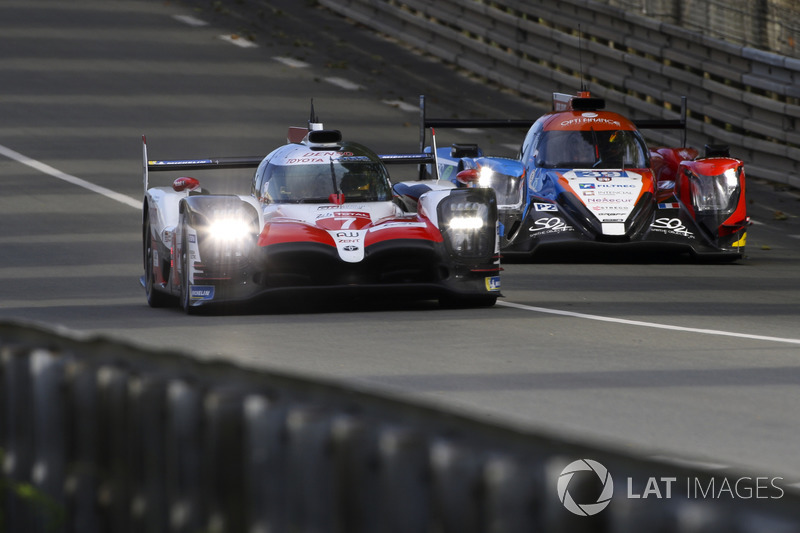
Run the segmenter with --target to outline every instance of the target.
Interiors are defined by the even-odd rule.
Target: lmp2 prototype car
[[[406,297],[437,299],[449,305],[493,306],[500,291],[500,268],[496,200],[492,189],[462,189],[448,182],[429,182],[428,192],[420,197],[416,210],[403,210],[404,203],[394,194],[385,162],[425,163],[431,157],[424,154],[393,154],[380,156],[358,143],[343,141],[340,131],[322,129],[322,124],[309,122],[309,128],[290,128],[290,142],[261,157],[152,161],[147,158],[147,141],[143,138],[144,182],[143,227],[144,285],[149,306],[157,307],[178,304],[189,314],[206,305],[250,301],[277,291],[314,291],[344,289],[360,293],[376,291]],[[249,195],[214,195],[202,189],[196,178],[178,177],[170,187],[149,187],[149,171],[256,168]]]
[[[501,250],[504,256],[531,255],[541,249],[591,243],[606,246],[637,246],[641,244],[690,252],[694,256],[726,261],[743,257],[749,219],[746,214],[744,166],[741,160],[731,158],[725,146],[708,146],[702,158],[694,148],[647,147],[639,128],[686,128],[685,99],[681,120],[632,121],[619,114],[603,110],[606,102],[583,91],[577,96],[554,93],[553,110],[534,121],[516,120],[488,120],[426,119],[422,97],[422,130],[428,127],[531,127],[523,141],[518,159],[484,157],[477,145],[454,145],[450,148],[435,148],[438,176],[462,187],[490,186],[496,190],[501,228]]]

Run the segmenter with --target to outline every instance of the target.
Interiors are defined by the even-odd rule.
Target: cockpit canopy
[[[648,154],[645,142],[635,130],[551,130],[542,132],[534,154],[536,166],[543,168],[621,169],[626,168],[645,168],[649,167]]]
[[[302,145],[288,145],[276,151],[265,159],[257,169],[254,179],[254,194],[262,201],[268,203],[328,203],[330,194],[343,193],[346,202],[365,202],[388,201],[392,199],[391,184],[387,170],[376,154],[358,143],[343,143],[335,150],[315,150]]]

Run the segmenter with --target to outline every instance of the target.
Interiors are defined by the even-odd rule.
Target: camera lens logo
[[[575,514],[581,516],[590,516],[598,514],[607,507],[611,500],[613,493],[613,480],[605,467],[596,461],[589,459],[582,459],[570,463],[561,473],[558,480],[557,487],[559,498],[566,509]],[[579,504],[575,502],[568,489],[570,482],[575,474],[584,471],[594,472],[602,485],[602,490],[596,502]]]

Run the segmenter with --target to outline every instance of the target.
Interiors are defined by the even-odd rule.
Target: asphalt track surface
[[[323,122],[380,151],[414,152],[418,143],[417,95],[428,94],[432,116],[536,117],[541,109],[301,2],[265,4],[242,18],[208,9],[208,2],[3,0],[0,11],[0,318],[95,332],[142,345],[181,349],[189,357],[220,358],[253,367],[298,373],[401,394],[475,416],[584,442],[617,446],[632,453],[676,459],[800,481],[800,331],[798,325],[800,294],[800,206],[796,192],[755,180],[748,181],[749,213],[753,220],[746,259],[733,264],[697,264],[682,258],[616,255],[561,257],[505,265],[502,300],[490,310],[449,310],[430,303],[327,301],[280,302],[257,313],[188,317],[176,309],[149,309],[138,281],[141,272],[141,135],[147,134],[151,159],[264,154],[284,141],[287,125],[305,126],[311,97]],[[456,140],[480,142],[488,152],[509,156],[523,132],[442,132],[440,145]],[[247,191],[249,174],[232,172],[229,178],[197,175],[213,191]],[[262,29],[254,32],[246,19],[259,20]]]

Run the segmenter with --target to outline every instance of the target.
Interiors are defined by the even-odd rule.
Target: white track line
[[[236,34],[231,34],[229,35],[220,35],[219,38],[236,46],[243,48],[257,48],[259,45],[251,41]]]
[[[361,85],[340,77],[328,77],[323,80],[333,85],[337,86],[346,90],[360,90],[364,88]]]
[[[306,68],[310,67],[310,64],[306,62],[289,57],[283,56],[274,56],[273,59],[283,64],[292,68]]]
[[[669,330],[730,337],[794,344],[800,345],[800,339],[784,338],[750,334],[707,329],[693,328],[625,319],[607,317],[566,311],[532,306],[504,301],[498,301],[497,305],[535,312],[565,316],[606,322]]]
[[[174,19],[193,27],[202,27],[210,25],[205,21],[195,17],[188,15],[173,15]]]
[[[39,171],[61,180],[78,186],[129,206],[138,209],[142,209],[142,202],[131,197],[116,192],[106,188],[89,182],[82,179],[65,173],[50,166],[23,155],[0,144],[0,154]]]

